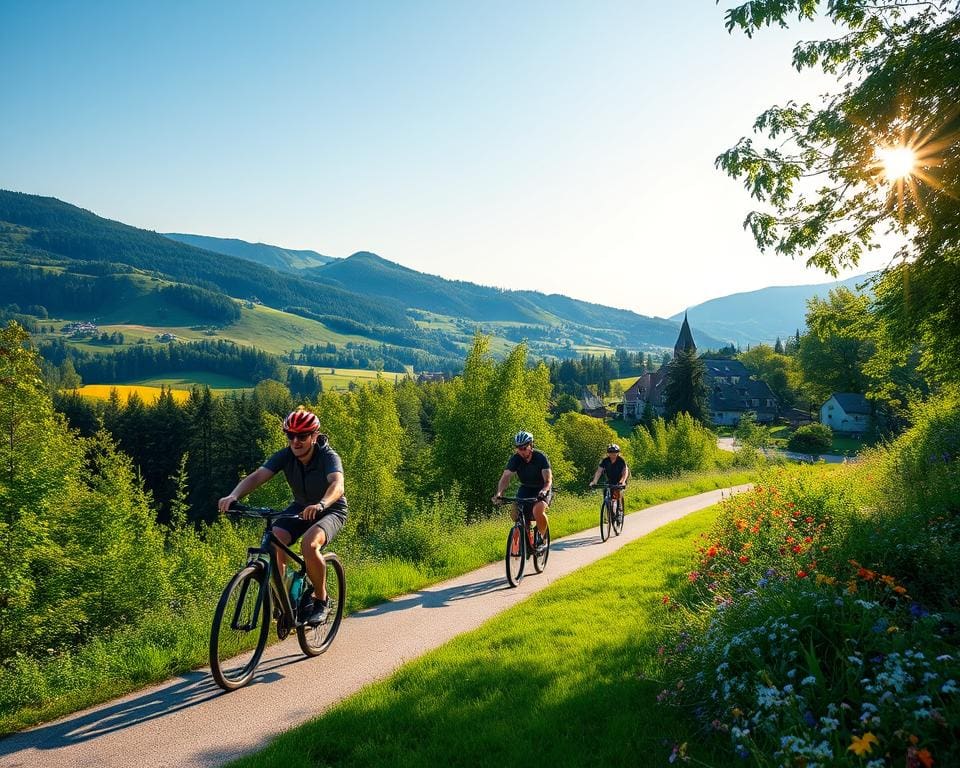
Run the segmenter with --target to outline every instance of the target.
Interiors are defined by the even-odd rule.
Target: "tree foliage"
[[[701,423],[709,423],[707,371],[705,364],[693,351],[680,351],[668,365],[665,389],[665,407],[668,418],[672,418],[682,413],[688,414]]]
[[[510,455],[512,436],[521,429],[534,433],[537,448],[547,454],[553,467],[555,483],[562,484],[570,479],[572,472],[564,457],[562,447],[546,420],[551,390],[547,369],[542,364],[532,370],[526,368],[526,345],[518,344],[503,362],[496,363],[490,353],[490,338],[478,334],[466,362],[463,374],[452,382],[446,395],[438,404],[435,420],[436,439],[435,444],[438,477],[446,487],[459,486],[465,504],[472,515],[478,516],[489,509],[489,499]]]
[[[743,182],[752,195],[768,209],[750,213],[745,221],[760,248],[805,260],[831,273],[856,264],[886,233],[897,232],[907,239],[898,263],[885,271],[878,284],[875,310],[884,316],[892,344],[923,347],[921,365],[931,378],[944,382],[960,380],[960,368],[954,364],[960,351],[960,184],[960,3],[951,0],[920,3],[904,0],[873,4],[848,0],[821,5],[809,0],[753,0],[727,11],[727,29],[740,29],[750,36],[768,25],[788,26],[792,16],[806,20],[822,12],[842,30],[835,38],[797,43],[792,61],[797,69],[818,67],[838,80],[838,90],[815,105],[792,103],[770,108],[758,117],[753,128],[765,138],[760,144],[746,137],[717,158],[717,165]],[[907,146],[916,153],[916,165],[908,178],[892,183],[884,177],[878,149]]]
[[[602,420],[574,412],[566,412],[559,417],[554,426],[557,433],[563,444],[565,455],[575,469],[574,483],[580,489],[584,488],[592,477],[600,461],[604,456],[607,445],[617,441],[617,433]]]

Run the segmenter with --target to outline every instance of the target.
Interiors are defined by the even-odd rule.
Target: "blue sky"
[[[231,237],[342,256],[365,249],[417,270],[489,285],[542,290],[665,317],[709,298],[768,285],[825,282],[830,277],[778,256],[759,254],[741,224],[752,203],[738,183],[713,168],[714,157],[749,132],[755,115],[774,103],[811,97],[830,88],[829,80],[790,68],[790,52],[796,39],[820,36],[816,26],[766,31],[751,40],[723,29],[724,0],[538,2],[414,2],[71,2],[0,0],[0,188],[57,197],[106,217],[148,229]],[[885,264],[890,254],[877,254],[856,273]]]

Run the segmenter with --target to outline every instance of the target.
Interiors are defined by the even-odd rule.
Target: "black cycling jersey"
[[[264,462],[263,467],[272,472],[283,471],[297,503],[306,506],[318,503],[323,497],[330,485],[326,476],[334,472],[343,473],[342,461],[339,456],[330,446],[325,436],[320,436],[315,446],[313,454],[307,464],[300,462],[288,447],[276,452]],[[342,497],[325,509],[347,515],[347,502],[345,496]]]
[[[626,464],[622,456],[618,456],[616,460],[611,462],[609,457],[604,457],[599,464],[600,468],[604,470],[608,483],[613,484],[619,484],[626,468]]]
[[[545,483],[542,471],[551,468],[549,461],[545,454],[538,450],[534,449],[529,462],[525,462],[519,453],[514,453],[507,463],[506,469],[517,474],[520,482],[522,491],[519,495],[536,495],[543,487]]]

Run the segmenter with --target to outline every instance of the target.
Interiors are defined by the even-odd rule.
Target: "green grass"
[[[111,638],[99,640],[65,658],[59,657],[32,667],[19,678],[18,684],[43,693],[41,703],[9,709],[0,714],[0,736],[104,701],[207,663],[209,622],[222,584],[211,584],[211,594],[183,608],[184,613],[147,617],[144,626],[128,626]],[[503,543],[509,524],[505,516],[466,526],[453,537],[446,528],[435,532],[445,546],[431,550],[425,560],[415,562],[353,554],[348,530],[334,547],[344,558],[349,588],[347,610],[352,612],[466,572],[503,558]],[[627,510],[634,511],[668,500],[752,481],[754,473],[693,474],[678,479],[633,482],[627,492]],[[556,538],[595,526],[600,497],[595,493],[582,496],[559,493],[551,512],[551,531]],[[236,552],[238,568],[243,562],[243,551]]]
[[[367,687],[316,720],[280,735],[266,750],[231,764],[239,768],[266,766],[417,766],[428,765],[501,766],[664,765],[674,742],[682,741],[684,724],[671,709],[654,704],[662,686],[650,676],[657,667],[660,624],[664,619],[662,598],[684,579],[699,532],[710,526],[716,514],[716,506],[670,524],[614,554],[567,577],[483,625],[400,669],[393,677]]]

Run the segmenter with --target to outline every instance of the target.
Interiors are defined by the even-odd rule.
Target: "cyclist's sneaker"
[[[543,552],[546,547],[546,539],[541,534],[538,529],[535,534],[535,549],[538,554]]]
[[[329,598],[325,600],[320,600],[315,597],[312,606],[312,611],[307,618],[306,623],[312,626],[316,626],[324,623],[329,615],[330,609]]]

